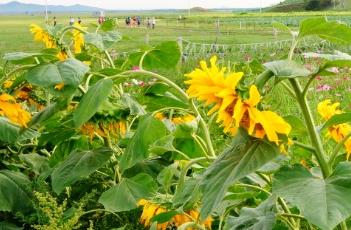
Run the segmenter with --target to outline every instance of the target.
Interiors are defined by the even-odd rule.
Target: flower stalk
[[[309,106],[306,99],[303,94],[301,86],[298,80],[296,79],[290,79],[290,82],[294,90],[296,95],[296,99],[299,105],[305,120],[306,124],[312,144],[315,149],[314,155],[316,158],[321,168],[324,178],[328,177],[330,174],[330,166],[329,166],[325,156],[323,146],[319,135],[316,130],[316,126]]]

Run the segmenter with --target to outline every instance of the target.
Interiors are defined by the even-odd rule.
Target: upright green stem
[[[285,213],[290,214],[291,214],[291,213],[287,205],[283,199],[279,197],[278,198],[277,200],[280,205]],[[294,219],[295,218],[288,218],[289,222],[294,226],[296,225],[296,223]]]
[[[321,168],[324,178],[328,177],[330,174],[330,168],[327,162],[324,152],[323,146],[320,137],[315,128],[315,123],[309,106],[306,99],[303,94],[301,86],[298,80],[296,79],[290,79],[290,82],[295,92],[297,101],[300,107],[304,117],[312,144],[315,149],[315,150],[314,154]]]
[[[115,69],[115,65],[108,51],[106,49],[104,52],[112,68]]]

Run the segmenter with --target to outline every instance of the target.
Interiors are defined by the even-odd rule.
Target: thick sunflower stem
[[[315,152],[313,153],[317,160],[321,168],[324,178],[327,178],[330,174],[330,168],[327,162],[327,160],[325,156],[323,147],[319,134],[317,133],[315,123],[309,106],[306,99],[303,94],[301,86],[298,80],[296,79],[291,79],[290,82],[294,90],[296,95],[296,99],[300,107],[304,117],[307,127],[312,144],[315,149]]]

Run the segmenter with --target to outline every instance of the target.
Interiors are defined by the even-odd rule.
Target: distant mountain
[[[45,5],[33,4],[28,4],[15,1],[13,1],[8,3],[2,4],[0,4],[0,14],[21,13],[33,13],[44,12],[45,10]],[[48,5],[48,11],[51,12],[94,12],[104,10],[100,8],[99,8],[82,5],[77,4],[75,5],[68,6],[56,5]]]

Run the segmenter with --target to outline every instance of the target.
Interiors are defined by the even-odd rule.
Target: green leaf
[[[146,113],[145,109],[133,98],[132,99],[131,95],[124,93],[121,98],[123,104],[127,106],[130,110],[130,115],[136,115],[140,116],[141,115],[145,115]]]
[[[173,145],[174,137],[173,135],[167,135],[154,142],[150,147],[149,149],[151,154],[154,155],[161,155],[167,152],[171,152],[176,151],[176,150]]]
[[[154,70],[155,69],[167,69],[174,68],[178,63],[180,59],[181,54],[180,49],[176,41],[169,41],[168,42],[164,42],[159,45],[148,51],[146,55],[142,52],[133,53],[129,55],[128,61],[131,66],[138,66],[143,55],[144,57],[142,65],[144,69]]]
[[[129,143],[124,153],[121,158],[120,163],[120,168],[122,172],[129,168],[133,167],[137,163],[145,159],[150,155],[148,150],[150,145],[167,134],[167,130],[164,124],[160,121],[151,116],[143,116],[140,121],[137,129],[133,137]]]
[[[285,79],[286,78],[306,77],[312,74],[309,70],[308,70],[302,65],[293,61],[285,60],[278,60],[280,61],[276,61],[265,63],[264,65],[267,69],[273,72],[276,77]]]
[[[28,82],[32,84],[46,89],[55,94],[70,94],[74,92],[78,86],[82,79],[85,74],[89,71],[89,67],[83,63],[75,59],[68,59],[62,62],[43,64],[38,65],[32,68],[26,73],[25,77]],[[63,89],[59,91],[60,90],[55,89],[55,86],[60,83],[64,83]]]
[[[307,128],[305,124],[299,117],[292,115],[287,115],[289,116],[284,116],[284,120],[289,123],[292,127],[294,127],[289,135],[298,137],[300,138],[305,136],[308,135]]]
[[[325,59],[329,61],[344,60],[351,60],[351,56],[349,54],[338,51],[334,51],[334,54],[329,54],[317,53],[311,52],[305,53],[303,54],[305,58],[320,58]]]
[[[40,125],[44,122],[58,113],[58,112],[66,107],[67,107],[68,101],[65,99],[64,99],[56,102],[47,106],[45,109],[34,115],[28,125],[30,127],[40,127]]]
[[[113,31],[109,31],[111,32],[101,33],[89,33],[85,35],[85,42],[94,46],[99,50],[102,51],[104,51],[112,47],[114,44],[122,39],[122,37],[119,32]]]
[[[272,230],[276,220],[275,215],[275,199],[270,198],[265,201],[255,208],[245,208],[245,207],[241,209],[239,217],[234,217],[230,216],[227,218],[224,230],[239,230],[243,229],[248,230]]]
[[[31,202],[30,197],[26,189],[30,189],[30,182],[26,176],[21,173],[4,170],[0,170],[0,211],[11,211],[15,212],[18,211],[22,211],[23,213],[27,213],[31,211]]]
[[[143,63],[143,67],[147,68],[148,69],[156,69],[160,68],[165,69],[174,68],[178,63],[180,59],[180,55],[181,55],[179,46],[178,46],[177,42],[173,41],[169,42],[164,42],[157,46],[145,56]]]
[[[351,199],[350,195],[351,191],[351,162],[344,162],[337,165],[332,175],[326,179],[313,174],[300,165],[298,165],[291,167],[286,166],[281,168],[279,172],[275,174],[273,182],[273,193],[285,199],[300,209],[302,215],[311,223],[324,230],[332,230],[341,222],[351,216]]]
[[[322,126],[321,130],[323,130],[335,125],[341,124],[349,122],[351,122],[351,114],[350,112],[348,113],[337,114],[333,116]]]
[[[193,207],[195,203],[199,200],[201,193],[200,195],[199,181],[194,178],[190,178],[186,180],[184,184],[179,184],[173,198],[172,203],[172,204],[174,208],[178,208],[183,207],[184,210],[186,210]]]
[[[22,230],[23,228],[24,227],[19,227],[13,224],[6,222],[0,222],[0,230]]]
[[[264,87],[269,80],[274,77],[274,73],[273,72],[269,70],[265,70],[264,72],[257,76],[255,80],[255,84],[261,93],[264,92]]]
[[[274,21],[276,22],[272,22],[272,25],[273,27],[278,29],[284,32],[286,32],[290,34],[292,33],[292,32],[289,27],[282,23],[278,22]]]
[[[318,36],[323,39],[333,42],[344,43],[351,43],[351,27],[345,24],[335,21],[327,21],[326,17],[320,17],[316,18],[311,18],[303,20],[300,25],[300,29],[298,37],[300,40],[305,37],[313,35],[314,36]]]
[[[40,155],[36,153],[31,153],[29,154],[21,154],[20,157],[28,166],[28,167],[32,169],[34,173],[35,173],[38,175],[43,172],[47,171],[50,167],[49,168],[49,163],[48,158]]]
[[[108,19],[106,20],[100,25],[100,29],[105,32],[113,30],[116,26],[116,21],[113,19]]]
[[[99,203],[103,204],[105,209],[113,212],[117,212],[128,211],[137,208],[137,204],[140,199],[144,199],[149,198],[155,191],[156,193],[157,186],[156,182],[152,178],[152,177],[147,174],[142,173],[132,178],[123,178],[121,182],[103,193],[99,199]]]
[[[165,212],[157,215],[151,218],[150,222],[154,222],[161,223],[159,224],[165,223],[169,221],[175,216],[180,213],[176,211],[167,211],[169,212]]]
[[[19,52],[15,52],[13,53],[6,53],[3,58],[4,60],[9,61],[18,61],[30,58],[37,56],[41,55],[39,54],[41,53],[31,53]]]
[[[233,141],[229,148],[222,153],[209,167],[205,172],[200,183],[203,194],[201,213],[201,219],[204,220],[208,217],[222,200],[228,188],[233,184],[240,179],[257,170],[264,165],[275,158],[279,155],[279,149],[275,146],[267,142],[250,138],[242,129],[233,140]]]
[[[77,108],[73,113],[73,119],[74,123],[77,128],[79,127],[89,120],[98,111],[99,107],[108,97],[112,89],[113,83],[114,82],[110,79],[103,79],[98,81],[95,85],[91,87],[81,100]]]
[[[179,178],[179,175],[180,173],[177,167],[179,166],[177,165],[179,164],[176,163],[172,164],[162,170],[157,177],[157,180],[159,183],[164,188],[165,192],[169,192],[173,182],[175,178]]]
[[[112,149],[104,148],[99,149],[83,151],[77,150],[73,152],[68,156],[66,160],[58,164],[54,170],[51,176],[52,180],[52,187],[54,192],[58,194],[62,192],[64,188],[83,178],[88,176],[104,165],[109,160],[113,153]]]
[[[0,117],[0,141],[11,143],[12,143],[16,142],[20,132],[20,128],[11,123],[6,119],[4,117]]]

